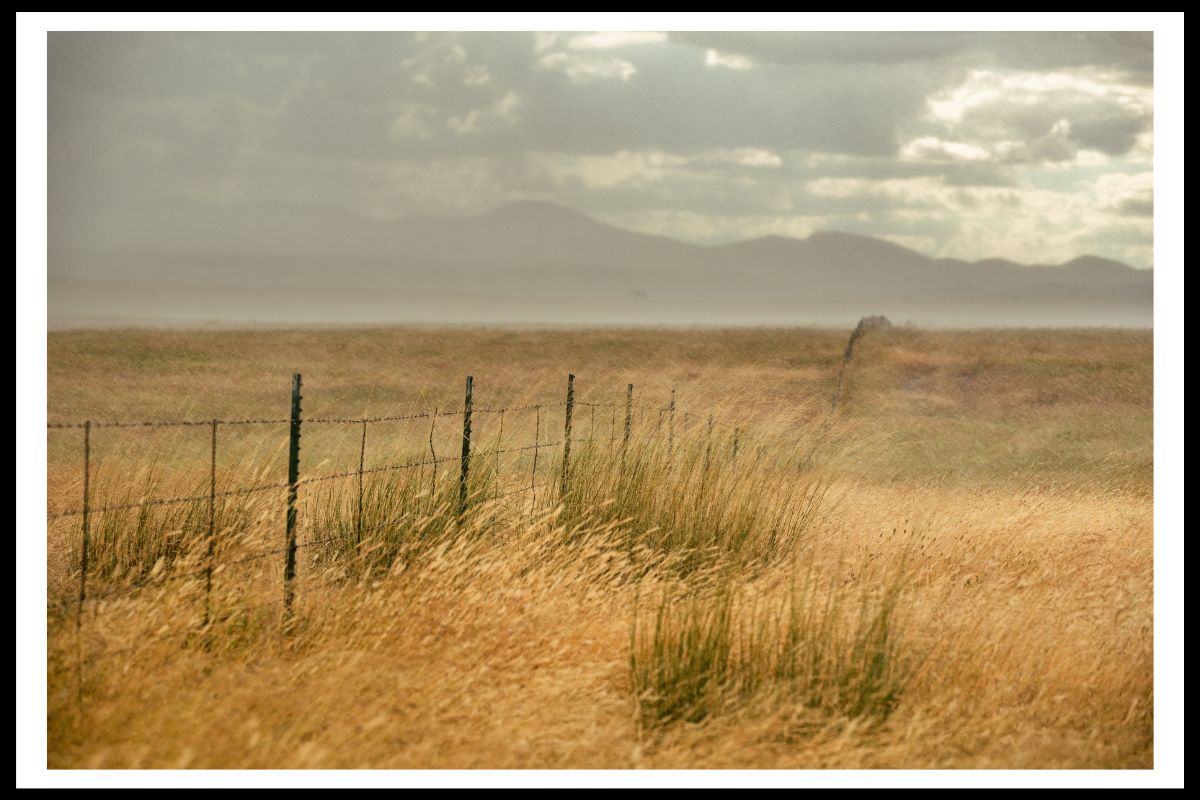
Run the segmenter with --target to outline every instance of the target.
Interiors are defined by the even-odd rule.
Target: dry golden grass
[[[413,329],[241,332],[88,332],[49,336],[50,420],[286,417],[290,371],[305,373],[305,417],[397,414],[424,408],[461,409],[462,377],[474,374],[477,407],[560,402],[571,370],[581,403],[622,403],[627,381],[638,386],[634,441],[622,455],[620,410],[578,405],[572,493],[558,497],[560,449],[524,450],[473,459],[470,510],[457,516],[457,463],[368,475],[361,518],[354,478],[310,484],[301,491],[299,601],[289,634],[281,631],[283,492],[273,491],[222,500],[210,624],[204,627],[207,503],[96,516],[89,602],[76,637],[78,519],[52,520],[49,527],[49,763],[51,767],[343,768],[1142,768],[1152,766],[1152,334],[1114,331],[936,331],[872,330],[859,342],[836,416],[827,411],[848,330],[641,331]],[[207,429],[94,430],[95,503],[207,493]],[[279,425],[219,428],[218,488],[283,481],[286,435]],[[486,450],[562,439],[562,407],[476,416],[475,447]],[[301,475],[332,474],[357,468],[360,427],[305,426]],[[367,468],[429,456],[430,419],[370,426]],[[81,432],[50,430],[49,512],[79,506]],[[439,457],[456,453],[461,419],[440,417],[431,430]],[[674,387],[681,410],[669,453],[658,411]],[[739,455],[732,459],[731,425],[741,426]],[[720,423],[709,452],[708,413]]]

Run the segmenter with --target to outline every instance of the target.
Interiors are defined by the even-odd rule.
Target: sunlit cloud
[[[754,65],[751,60],[741,55],[726,53],[713,49],[707,49],[705,56],[705,65],[712,67],[722,67],[735,70],[744,70],[751,69]]]
[[[626,59],[588,56],[559,51],[544,55],[539,62],[543,68],[564,74],[572,83],[583,83],[600,80],[613,80],[628,81],[637,71],[636,67]]]
[[[667,34],[659,32],[629,32],[608,31],[584,34],[573,36],[568,40],[568,47],[577,50],[600,50],[637,45],[661,43],[667,40]]]

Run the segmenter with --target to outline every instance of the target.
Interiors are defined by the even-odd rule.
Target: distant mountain
[[[187,314],[188,318],[221,313],[220,294],[250,287],[284,287],[297,290],[347,286],[365,292],[396,292],[407,303],[420,296],[491,298],[494,318],[505,319],[505,309],[521,308],[520,318],[536,322],[547,315],[527,307],[531,301],[556,302],[555,315],[572,305],[589,308],[589,321],[635,317],[651,323],[655,314],[698,315],[697,323],[739,308],[735,319],[755,320],[759,309],[792,318],[784,309],[862,308],[864,314],[893,307],[946,309],[988,308],[989,325],[1009,319],[1028,325],[1031,308],[1052,324],[1058,319],[1105,325],[1107,319],[1150,320],[1153,272],[1095,256],[1082,256],[1060,265],[1023,265],[996,257],[973,262],[935,258],[884,240],[843,232],[820,232],[803,239],[772,236],[716,246],[703,246],[607,225],[576,211],[549,203],[521,201],[468,217],[420,215],[380,221],[317,205],[212,206],[177,200],[96,219],[89,234],[69,240],[54,235],[49,267],[53,315],[56,288],[64,281],[120,282],[127,287],[142,285],[203,287],[207,311]],[[399,321],[376,309],[370,321]],[[416,306],[437,320],[438,306]],[[340,314],[353,313],[354,303],[347,299]],[[254,313],[239,297],[240,315]],[[462,316],[446,306],[447,319]]]
[[[343,209],[310,204],[215,206],[178,199],[141,206],[132,216],[114,209],[113,218],[97,225],[87,241],[67,243],[69,249],[288,255],[369,256],[426,259],[467,263],[517,263],[526,264],[644,266],[682,263],[705,248],[664,237],[633,232],[598,222],[583,214],[554,204],[528,201],[513,202],[481,214],[462,217],[419,215],[380,220],[355,215]]]

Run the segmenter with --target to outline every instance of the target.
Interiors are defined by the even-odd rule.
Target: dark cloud
[[[937,226],[905,220],[903,210],[954,212],[945,195],[856,191],[834,197],[810,192],[812,182],[829,178],[969,190],[1042,186],[1041,164],[1066,170],[1085,149],[1120,159],[1135,154],[1153,125],[1152,110],[1131,88],[1150,86],[1153,46],[1149,33],[675,33],[663,42],[602,48],[576,46],[568,33],[552,40],[530,33],[380,33],[50,33],[48,44],[49,199],[52,236],[97,225],[98,207],[118,208],[173,195],[208,202],[321,202],[376,214],[474,210],[517,197],[540,197],[595,212],[671,211],[728,220],[791,215],[841,219],[861,232],[864,224],[929,237]],[[604,181],[566,162],[612,157],[615,170],[627,154],[662,153],[669,165]],[[931,115],[930,102],[984,79],[995,84],[950,117]],[[1128,216],[1152,211],[1135,203],[1116,212]],[[972,208],[975,195],[963,194],[955,207]],[[1037,82],[1049,70],[1071,80]]]
[[[1073,158],[1077,147],[1090,148],[1112,155],[1124,155],[1135,145],[1139,134],[1151,130],[1152,118],[1148,110],[1128,104],[1120,96],[1092,97],[1068,91],[1046,92],[1036,103],[1023,99],[1002,99],[972,108],[954,128],[957,135],[984,140],[1006,140],[1024,144],[1011,159],[1015,161],[1055,161]]]
[[[761,63],[782,64],[808,64],[822,62],[837,62],[853,64],[888,64],[907,63],[946,58],[969,48],[976,40],[975,34],[954,32],[735,32],[675,32],[670,39],[698,47],[742,55]]]
[[[785,64],[807,64],[823,62],[890,65],[934,62],[987,63],[1034,71],[1091,66],[1120,71],[1146,84],[1152,80],[1153,38],[1150,32],[1066,32],[688,32],[671,34],[671,40],[737,54],[762,63]]]
[[[1149,218],[1153,217],[1153,213],[1154,205],[1153,200],[1131,199],[1127,199],[1119,203],[1116,209],[1117,213],[1126,216],[1145,217]]]

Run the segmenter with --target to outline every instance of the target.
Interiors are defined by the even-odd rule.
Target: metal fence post
[[[81,632],[86,594],[86,583],[89,564],[90,526],[90,430],[91,424],[90,420],[84,423],[83,503],[82,508],[80,566],[80,578],[76,619],[77,701],[81,718],[83,713],[83,670]]]
[[[711,464],[712,446],[712,438],[714,422],[714,418],[711,413],[708,418],[707,429],[706,449],[705,453],[704,470],[707,474]]]
[[[434,435],[436,422],[439,412],[439,407],[435,405],[431,418],[429,438],[431,469],[431,479],[430,506],[432,507],[436,504],[437,484],[437,469],[438,459],[436,453],[434,441]]]
[[[205,601],[203,625],[207,626],[211,618],[211,598],[213,579],[214,563],[216,552],[216,539],[215,516],[217,441],[218,419],[213,419],[211,423],[210,485],[208,533],[207,564],[205,574]]]
[[[536,507],[536,481],[539,450],[541,446],[540,439],[540,418],[541,404],[535,405],[535,433],[532,460],[530,493],[531,491],[530,510],[530,518],[532,523],[534,511]]]
[[[90,420],[84,423],[84,452],[83,497],[81,534],[79,601],[77,613],[77,630],[81,623],[84,603],[86,599],[86,583],[89,564],[90,526],[90,430],[91,424]]]
[[[468,500],[468,488],[471,435],[471,421],[473,402],[473,376],[467,376],[466,383],[464,406],[464,412],[460,466],[459,509],[459,517],[465,512]]]
[[[284,608],[285,622],[291,616],[295,593],[296,557],[297,548],[296,531],[299,457],[301,429],[301,373],[294,373],[292,384],[288,458],[288,488],[287,497],[285,562],[284,579]]]
[[[632,424],[633,402],[634,385],[630,382],[627,386],[623,441],[623,450],[627,448],[631,436]]]
[[[569,374],[568,379],[566,399],[563,459],[560,496],[566,496],[569,486],[569,474],[572,422],[574,399],[574,374]]]
[[[362,427],[360,447],[360,456],[357,474],[357,495],[356,524],[356,545],[359,549],[362,543],[363,517],[364,476],[365,450],[368,421],[364,418],[362,422]]]
[[[501,495],[500,490],[500,459],[502,452],[502,440],[505,409],[500,409],[498,415],[499,416],[498,427],[495,449],[495,456],[493,466],[493,479],[495,486],[494,495],[494,499],[499,500]]]
[[[671,397],[669,405],[668,422],[668,455],[673,451],[673,444],[674,422],[676,407],[676,389],[671,389]]]

